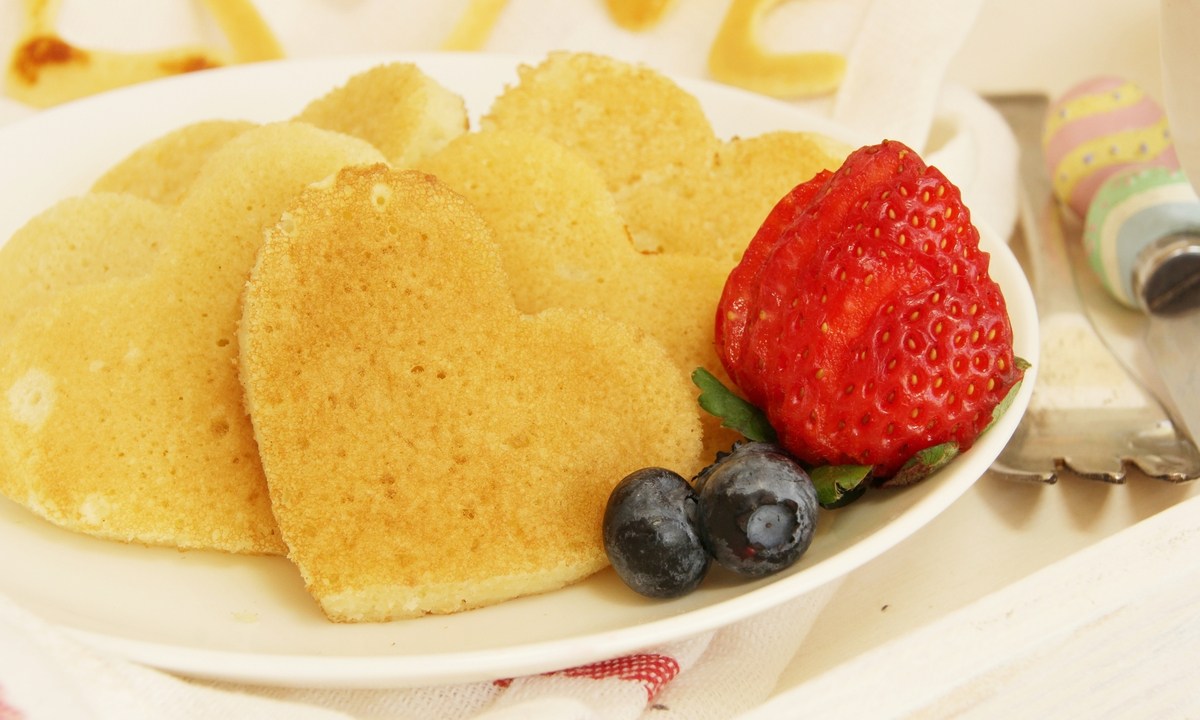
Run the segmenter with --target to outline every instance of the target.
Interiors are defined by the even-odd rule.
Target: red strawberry
[[[992,411],[1023,374],[1013,355],[1011,329],[1002,293],[988,274],[989,256],[978,248],[979,237],[957,188],[904,144],[890,141],[856,150],[836,173],[823,173],[792,190],[771,213],[727,281],[716,319],[716,341],[726,371],[751,402],[763,409],[786,449],[810,465],[872,464],[875,477],[890,477],[917,451],[951,441],[965,451],[992,419]]]

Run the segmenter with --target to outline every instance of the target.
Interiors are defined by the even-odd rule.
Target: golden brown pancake
[[[701,365],[720,376],[724,374],[712,344],[716,306],[727,275],[727,264],[711,258],[639,253],[633,248],[614,200],[595,166],[579,154],[543,136],[517,131],[489,130],[465,134],[419,165],[468,198],[494,231],[518,308],[528,314],[555,307],[591,309],[641,329],[662,342],[674,362],[685,375]],[[727,449],[736,436],[713,422],[706,425],[708,451]],[[686,473],[700,468],[688,466],[676,469]]]
[[[254,126],[250,121],[211,120],[194,123],[169,132],[143,145],[103,174],[92,186],[92,192],[109,192],[126,193],[164,204],[173,205],[179,202],[199,174],[203,165],[214,152],[230,140]]]
[[[63,527],[124,541],[258,553],[288,553],[325,614],[336,621],[372,621],[462,610],[564,586],[605,566],[599,523],[610,488],[628,472],[651,464],[693,473],[736,436],[699,411],[686,373],[700,365],[724,377],[711,346],[713,314],[728,268],[778,197],[844,151],[820,138],[790,132],[720,143],[693,97],[658,73],[598,56],[555,52],[497,100],[482,132],[467,134],[463,101],[408,64],[367,70],[304,109],[300,121],[259,126],[229,121],[197,123],[149,142],[101,178],[88,196],[62,202],[31,222],[0,253],[0,491]],[[396,169],[389,161],[438,174]]]
[[[8,471],[1,480],[3,493],[63,527],[111,539],[238,552],[277,553],[285,551],[272,513],[235,366],[241,293],[266,227],[307,184],[323,179],[349,163],[381,161],[379,153],[363,141],[296,123],[267,125],[243,133],[214,154],[177,210],[165,252],[149,273],[69,288],[55,294],[13,326],[0,365],[0,443],[9,448]]]
[[[599,525],[610,489],[626,474],[644,465],[685,466],[700,452],[700,428],[691,387],[658,344],[638,331],[593,313],[557,309],[526,316],[514,304],[491,231],[467,201],[430,175],[380,167],[343,169],[334,182],[307,190],[269,235],[248,283],[240,338],[242,379],[277,517],[292,558],[324,612],[335,621],[374,621],[462,610],[562,587],[606,566]]]
[[[598,166],[611,191],[636,181],[645,174],[665,167],[709,162],[718,142],[698,100],[670,79],[651,69],[588,53],[553,52],[539,65],[518,68],[518,83],[504,90],[481,121],[482,127],[524,131],[541,134],[583,154]]]
[[[101,193],[65,199],[31,219],[0,248],[0,343],[19,318],[65,288],[139,276],[149,272],[168,239],[173,218],[168,210],[152,202],[128,195]]]
[[[426,155],[437,150],[468,128],[468,120],[463,99],[424,73],[415,64],[393,63],[375,67],[351,77],[346,84],[309,103],[296,118],[314,125],[364,139],[376,146],[394,166],[407,167]]]
[[[781,131],[745,138],[735,138],[722,143],[710,164],[668,167],[616,192],[618,205],[629,226],[635,246],[644,251],[690,254],[719,259],[731,269],[775,203],[796,185],[806,181],[823,169],[836,169],[851,149],[816,133]]]

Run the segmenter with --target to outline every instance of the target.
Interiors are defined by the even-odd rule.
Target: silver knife
[[[1196,443],[1200,444],[1200,199],[1182,171],[1157,167],[1125,173],[1108,180],[1097,194],[1088,213],[1083,239],[1091,269],[1098,274],[1102,284],[1118,301],[1148,314],[1143,343],[1168,395],[1169,413]]]

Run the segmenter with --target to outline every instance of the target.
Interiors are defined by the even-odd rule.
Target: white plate
[[[930,521],[982,475],[1011,435],[1027,405],[1034,379],[1031,372],[1011,411],[970,450],[929,480],[905,490],[873,493],[844,510],[824,513],[811,549],[795,567],[772,578],[747,583],[712,576],[699,591],[681,599],[661,603],[640,598],[607,571],[567,589],[455,615],[368,625],[334,625],[323,618],[287,560],[124,545],[65,532],[44,522],[7,500],[0,500],[0,592],[94,646],[154,666],[192,676],[281,685],[362,687],[430,684],[495,679],[583,664],[714,629],[800,596],[862,565]],[[284,119],[358,71],[392,58],[410,60],[465,98],[474,119],[515,75],[516,59],[473,54],[293,61],[210,71],[126,89],[57,108],[0,130],[0,238],[7,239],[26,219],[66,196],[83,192],[100,173],[140,144],[177,126],[204,118]],[[855,143],[855,138],[824,120],[778,102],[714,84],[683,82],[702,102],[720,135],[751,135],[774,129],[816,129]],[[1019,355],[1036,361],[1038,342],[1034,299],[1017,262],[1004,243],[985,236],[985,248],[992,253],[992,273],[1006,294]]]

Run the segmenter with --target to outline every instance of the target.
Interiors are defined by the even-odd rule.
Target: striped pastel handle
[[[1049,108],[1043,130],[1043,145],[1047,166],[1056,196],[1083,219],[1092,200],[1107,179],[1126,169],[1155,166],[1174,168],[1180,166],[1165,112],[1155,99],[1136,83],[1116,77],[1102,76],[1081,82],[1062,95]]]
[[[1148,261],[1151,254],[1147,251],[1165,238],[1181,233],[1200,233],[1200,199],[1181,170],[1158,167],[1130,170],[1112,176],[1098,190],[1088,210],[1083,239],[1090,265],[1105,287],[1117,300],[1130,307],[1143,309],[1132,282],[1140,264]]]

